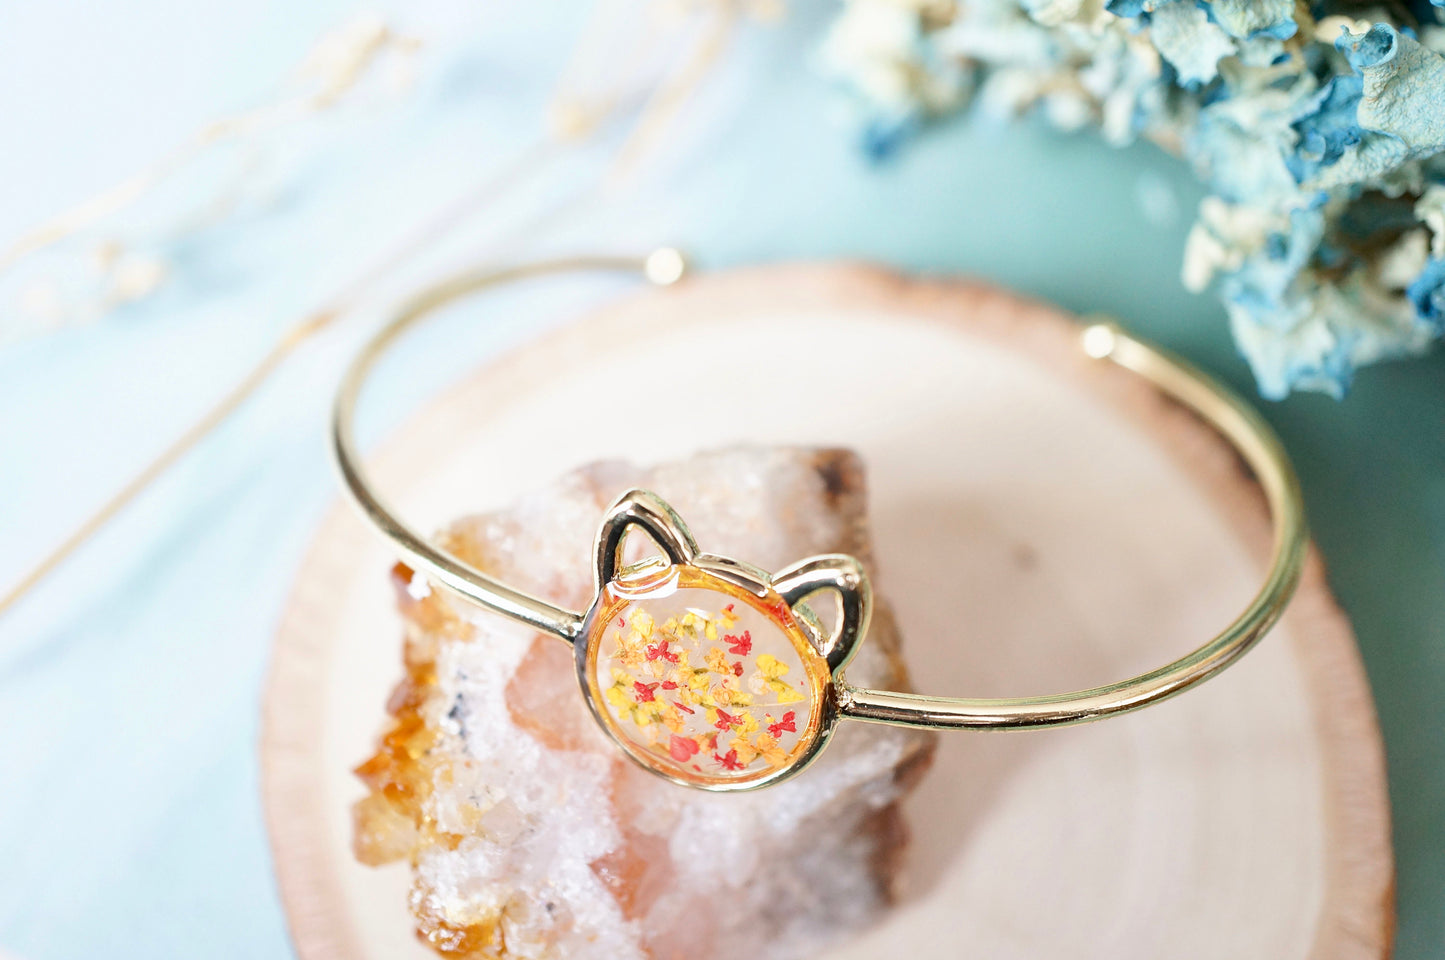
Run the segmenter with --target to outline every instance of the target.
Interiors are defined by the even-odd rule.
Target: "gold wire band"
[[[1273,543],[1266,580],[1245,610],[1227,627],[1195,651],[1156,670],[1108,685],[1055,695],[988,699],[941,697],[853,687],[841,681],[837,690],[839,715],[868,722],[926,728],[1002,729],[1067,725],[1129,712],[1175,695],[1224,669],[1252,647],[1278,621],[1294,592],[1302,572],[1308,540],[1302,499],[1295,472],[1277,437],[1260,416],[1237,395],[1187,363],[1125,334],[1112,321],[1090,323],[1081,329],[1081,347],[1088,356],[1112,362],[1139,375],[1204,420],[1232,444],[1252,469],[1266,496],[1272,517]],[[343,485],[358,509],[409,565],[448,589],[485,608],[571,642],[577,639],[585,617],[498,582],[438,547],[403,523],[372,489],[364,473],[353,435],[355,408],[361,390],[376,362],[403,332],[434,311],[460,298],[508,282],[563,272],[598,271],[635,273],[660,286],[680,280],[685,265],[676,250],[662,249],[645,258],[574,257],[464,273],[429,288],[407,304],[395,318],[366,343],[343,377],[333,410],[332,448]]]

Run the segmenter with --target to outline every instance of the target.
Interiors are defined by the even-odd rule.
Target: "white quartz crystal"
[[[425,757],[431,787],[410,856],[414,865],[413,912],[443,954],[468,957],[627,958],[784,958],[804,956],[871,922],[887,907],[905,835],[897,803],[926,765],[932,744],[927,734],[845,722],[819,761],[790,781],[751,792],[719,794],[673,785],[633,764],[601,731],[587,712],[567,645],[435,592],[417,602],[418,581],[402,603],[428,611],[410,616],[409,659],[435,662],[435,679],[424,685],[419,715],[434,735]],[[702,549],[774,570],[811,553],[847,552],[870,564],[860,463],[848,451],[739,447],[649,469],[609,462],[582,468],[499,513],[460,520],[440,538],[449,548],[506,582],[574,609],[586,609],[592,594],[592,543],[603,509],[629,486],[654,490],[682,514]],[[893,619],[881,601],[869,637],[848,671],[856,684],[896,687],[906,685]],[[645,536],[634,535],[628,548],[636,555],[649,552]],[[358,808],[359,839],[375,797]]]

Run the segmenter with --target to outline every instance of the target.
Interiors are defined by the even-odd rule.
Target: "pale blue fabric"
[[[374,294],[374,304],[302,351],[258,397],[0,625],[0,948],[29,960],[290,956],[266,844],[257,781],[258,710],[268,647],[293,571],[334,488],[324,455],[325,410],[340,364],[384,304],[444,266],[486,251],[599,169],[601,146],[558,162],[545,184],[512,196]],[[918,269],[972,272],[1078,309],[1104,310],[1250,389],[1216,301],[1185,295],[1176,278],[1186,221],[1199,193],[1187,171],[1147,146],[1121,152],[1035,129],[960,125],[927,134],[887,164],[870,166],[831,118],[831,93],[807,63],[830,8],[806,6],[784,25],[747,30],[645,178],[549,224],[515,252],[682,244],[712,266],[793,257],[865,257]],[[554,4],[454,5],[394,3],[393,23],[457,21],[441,72],[421,76],[415,99],[321,156],[271,205],[176,249],[184,270],[159,296],[97,324],[15,344],[0,352],[0,583],[9,583],[250,365],[274,337],[429,211],[516,155],[535,134],[549,85],[582,21],[575,8]],[[1306,396],[1267,408],[1297,458],[1337,589],[1356,620],[1390,746],[1400,854],[1400,959],[1423,960],[1445,942],[1445,772],[1439,739],[1445,720],[1445,370],[1439,359],[1368,370],[1344,405]],[[213,0],[150,0],[132,5],[18,4],[0,8],[0,117],[7,119],[0,165],[2,238],[139,168],[201,121],[259,98],[319,34],[353,9],[345,2],[226,5]],[[466,335],[471,351],[438,350],[439,334],[417,347],[446,375],[566,314],[521,300]],[[393,420],[446,377],[439,374],[388,388]],[[1175,205],[1140,204],[1141,184]]]

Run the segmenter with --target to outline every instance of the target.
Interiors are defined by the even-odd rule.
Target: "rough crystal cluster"
[[[559,641],[467,606],[399,567],[396,578],[407,625],[404,677],[388,705],[393,718],[374,755],[357,769],[370,791],[354,810],[357,857],[370,865],[408,859],[414,872],[411,906],[420,936],[442,955],[467,958],[779,958],[803,956],[873,920],[888,905],[905,834],[898,803],[927,765],[933,743],[926,734],[871,725],[844,723],[819,761],[792,780],[749,793],[714,794],[669,783],[631,762],[600,730],[582,702],[572,652]],[[503,512],[461,520],[441,535],[445,546],[468,561],[522,588],[580,610],[590,602],[592,538],[607,503],[629,486],[651,488],[680,510],[703,548],[775,570],[805,555],[842,550],[870,564],[861,464],[845,451],[743,448],[708,454],[650,470],[609,462],[579,470]],[[882,602],[867,640],[849,669],[850,679],[870,685],[907,686],[896,627]],[[754,730],[790,743],[783,682],[797,696],[795,678],[763,660],[761,648],[748,665],[763,675],[758,687],[781,705]],[[725,668],[743,659],[745,623],[723,629]],[[643,553],[646,538],[636,536],[628,549]],[[733,745],[711,750],[726,762]]]
[[[990,113],[1013,116],[1036,109],[1063,129],[1095,126],[1115,145],[1146,137],[1186,156],[1210,189],[1184,251],[1184,283],[1197,291],[1214,283],[1229,313],[1236,341],[1251,363],[1263,394],[1276,399],[1297,388],[1342,395],[1358,365],[1424,351],[1445,329],[1445,0],[1407,0],[1378,6],[1344,0],[999,0],[848,0],[825,45],[825,62],[857,93],[869,116],[864,145],[875,155],[885,154],[921,123],[975,100]]]

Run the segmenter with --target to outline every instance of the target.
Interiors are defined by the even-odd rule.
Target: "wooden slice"
[[[881,587],[898,610],[917,687],[929,693],[987,696],[1062,691],[1128,676],[1178,656],[1218,630],[1247,602],[1259,579],[1269,531],[1259,491],[1230,448],[1192,417],[1125,372],[1081,355],[1069,316],[980,284],[906,280],[863,266],[785,265],[706,275],[628,299],[493,363],[410,421],[374,459],[376,477],[394,504],[422,528],[497,505],[585,461],[612,456],[650,462],[739,441],[852,446],[868,462]],[[913,830],[903,902],[886,923],[827,955],[841,958],[1315,958],[1377,958],[1388,955],[1392,928],[1392,869],[1383,755],[1374,709],[1349,626],[1315,557],[1285,622],[1239,665],[1197,690],[1139,714],[1061,731],[943,734],[936,765],[907,807]],[[298,953],[305,960],[427,957],[410,935],[406,867],[369,870],[351,860],[349,804],[363,793],[348,770],[368,753],[399,666],[400,620],[391,608],[387,550],[340,504],[319,528],[277,635],[262,746],[266,802],[276,866]]]

